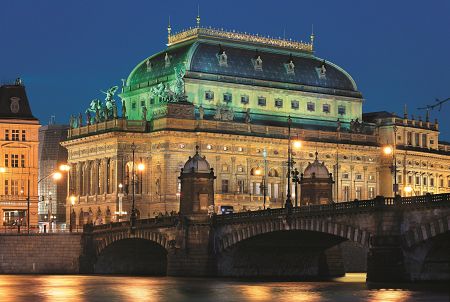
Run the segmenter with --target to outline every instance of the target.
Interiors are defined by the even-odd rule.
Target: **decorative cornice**
[[[242,33],[233,31],[226,31],[221,29],[217,29],[200,27],[194,27],[168,36],[168,46],[176,44],[196,38],[213,38],[233,41],[254,43],[266,46],[271,46],[289,49],[299,51],[313,53],[313,44],[299,41],[288,40],[279,38],[268,37],[246,33]]]

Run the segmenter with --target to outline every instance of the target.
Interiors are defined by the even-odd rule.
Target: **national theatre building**
[[[370,199],[378,195],[393,196],[395,191],[402,196],[444,193],[450,192],[450,145],[439,141],[438,121],[430,121],[428,112],[423,120],[404,113],[401,117],[387,111],[363,113],[363,97],[351,75],[339,66],[314,54],[314,34],[308,43],[200,27],[199,20],[196,27],[174,34],[168,26],[168,43],[166,49],[145,59],[133,69],[121,88],[120,99],[114,100],[115,86],[106,92],[105,104],[95,99],[85,113],[72,117],[68,138],[63,144],[68,150],[70,170],[67,210],[72,209],[72,218],[77,224],[116,221],[129,215],[134,190],[137,212],[141,218],[152,217],[156,214],[179,210],[181,169],[190,156],[194,155],[198,146],[199,154],[206,157],[214,172],[214,196],[216,208],[225,205],[234,207],[234,211],[253,210],[265,207],[275,208],[283,206],[286,199],[288,178],[288,137],[292,142],[292,168],[300,179],[308,164],[317,161],[331,173],[329,183],[333,202]],[[291,195],[301,195],[300,180],[292,184]],[[309,203],[299,199],[297,204]],[[388,145],[391,152],[384,152]]]

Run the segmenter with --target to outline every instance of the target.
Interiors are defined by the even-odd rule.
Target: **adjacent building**
[[[15,83],[0,86],[0,155],[1,159],[0,166],[0,211],[3,221],[4,228],[20,225],[26,227],[28,220],[31,227],[37,226],[38,220],[38,138],[39,121],[33,116],[29,102],[26,94],[25,87],[19,78]]]
[[[49,125],[43,126],[39,128],[39,179],[42,179],[38,186],[39,198],[39,222],[42,224],[48,224],[52,222],[55,224],[66,224],[66,209],[67,187],[67,173],[61,173],[61,178],[56,180],[49,176],[60,168],[60,166],[67,163],[67,150],[59,144],[67,138],[68,125],[57,125],[50,121]]]
[[[131,72],[120,92],[121,102],[114,103],[113,93],[108,94],[104,105],[92,105],[86,119],[72,117],[68,138],[63,144],[68,150],[68,159],[71,166],[69,185],[70,194],[76,197],[74,210],[78,224],[116,220],[129,214],[133,192],[139,217],[151,217],[161,212],[179,211],[181,192],[179,175],[188,157],[199,146],[199,156],[206,156],[215,173],[214,192],[215,206],[230,205],[237,211],[283,206],[287,191],[288,133],[293,141],[303,141],[293,145],[294,168],[302,174],[310,162],[319,160],[332,175],[326,180],[334,202],[373,198],[377,195],[393,196],[395,183],[400,195],[450,193],[450,146],[439,141],[439,122],[419,119],[382,112],[363,114],[363,97],[351,75],[338,65],[315,55],[313,34],[308,43],[200,27],[193,28],[173,34],[169,25],[167,48],[141,61]],[[391,145],[393,153],[383,153],[385,145]],[[292,184],[291,192],[299,192],[298,184]],[[133,155],[135,164],[140,164],[144,169],[133,169]],[[288,128],[288,117],[292,119],[291,132]]]

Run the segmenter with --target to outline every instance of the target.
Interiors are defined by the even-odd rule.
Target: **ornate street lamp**
[[[394,176],[394,180],[393,189],[394,197],[398,195],[397,171],[396,148],[397,126],[393,125],[394,137],[394,142],[393,146],[385,146],[383,149],[383,153],[386,155],[391,155],[392,157],[392,163],[390,167],[391,169],[391,174],[392,172]]]
[[[287,175],[288,179],[287,196],[285,204],[285,208],[290,209],[292,208],[291,193],[291,175],[292,157],[291,136],[291,127],[292,121],[290,115],[288,117],[288,158],[287,163],[288,167],[288,171]]]
[[[72,231],[72,227],[73,229],[72,224],[73,224],[72,219],[72,213],[73,207],[75,204],[76,197],[73,194],[70,198],[70,207],[69,216],[70,214],[69,218],[70,224],[69,229],[71,233]]]
[[[136,185],[135,174],[135,154],[136,146],[134,142],[133,142],[131,146],[132,152],[132,206],[130,218],[130,229],[131,233],[134,233],[135,229],[135,225],[137,218],[137,216],[135,204],[135,189]],[[143,163],[139,163],[138,166],[138,171],[142,172],[145,169],[145,165]]]
[[[294,182],[295,186],[295,207],[298,207],[298,185],[300,182],[300,180],[298,176],[299,174],[299,172],[296,167],[293,172],[292,170],[292,181]]]

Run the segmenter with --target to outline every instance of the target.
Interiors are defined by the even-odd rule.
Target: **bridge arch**
[[[243,241],[259,235],[280,231],[312,231],[336,236],[346,240],[349,240],[358,244],[365,248],[369,248],[369,239],[371,235],[368,231],[349,225],[346,225],[322,219],[293,219],[290,225],[286,220],[276,219],[278,220],[263,220],[250,224],[245,224],[221,236],[217,240],[217,247],[219,252],[229,249]]]
[[[124,230],[111,232],[110,232],[98,237],[99,238],[95,240],[96,244],[95,246],[96,250],[96,256],[100,255],[102,251],[110,245],[116,242],[121,240],[132,239],[141,239],[150,241],[155,243],[167,250],[169,241],[166,235],[162,234],[163,233],[141,230],[136,230],[136,234],[130,234],[129,228]]]
[[[415,227],[413,227],[406,231],[403,235],[404,242],[405,242],[407,247],[410,248],[424,242],[428,240],[444,234],[450,231],[450,215],[446,215],[441,217],[428,221]]]

